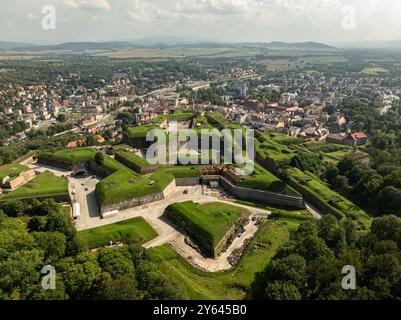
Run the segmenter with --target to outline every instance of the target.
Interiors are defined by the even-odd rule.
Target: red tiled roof
[[[364,133],[359,132],[357,133],[352,134],[352,137],[356,139],[363,139],[367,138],[367,134],[366,136]]]

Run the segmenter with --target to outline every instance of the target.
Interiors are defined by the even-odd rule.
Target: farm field
[[[379,75],[384,73],[388,73],[389,71],[386,69],[382,67],[370,67],[362,70],[361,73],[367,75]]]
[[[182,58],[195,56],[210,57],[228,57],[255,56],[264,52],[257,50],[253,51],[228,48],[136,48],[132,49],[124,49],[109,51],[92,53],[92,55],[97,56],[117,58]]]
[[[68,183],[65,178],[57,177],[52,172],[46,171],[37,176],[33,179],[15,190],[0,198],[2,200],[21,199],[19,200],[26,199],[37,198],[54,196],[61,195],[68,195]]]
[[[117,241],[121,241],[125,243],[134,242],[141,244],[143,244],[157,237],[156,231],[141,217],[131,219],[127,220],[104,226],[88,230],[81,231],[78,233],[80,238],[87,244],[90,249],[102,247],[109,244],[110,241],[116,242]]]
[[[266,59],[260,61],[259,63],[265,65],[269,71],[286,71],[293,70],[299,68],[310,68],[312,69],[315,64],[317,65],[330,66],[334,64],[338,64],[347,62],[349,60],[341,54],[339,54],[332,52],[325,53],[321,51],[316,54],[316,56],[308,56],[300,53],[291,57],[290,58],[290,54],[287,53],[281,58],[278,52],[274,58],[269,58],[267,55]]]

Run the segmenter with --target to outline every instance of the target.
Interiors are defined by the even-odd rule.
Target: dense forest
[[[264,271],[256,276],[249,297],[255,299],[280,300],[371,300],[378,299],[382,300],[401,299],[401,289],[400,285],[401,277],[401,219],[395,216],[387,216],[374,219],[370,231],[365,234],[358,234],[352,221],[346,220],[340,222],[331,215],[326,215],[319,221],[308,221],[301,224],[297,231],[293,234],[290,242],[281,247]],[[356,271],[356,290],[344,290],[342,286],[342,268],[347,265],[353,266]]]
[[[70,214],[52,200],[47,200],[42,202],[34,201],[29,205],[16,201],[8,201],[0,204],[0,299],[23,299],[46,300],[60,299],[85,300],[129,300],[152,299],[175,299],[179,298],[180,293],[174,285],[160,275],[154,264],[150,260],[145,249],[138,245],[132,244],[117,249],[113,248],[109,249],[105,248],[95,251],[88,251],[84,243],[80,241],[70,219]],[[57,273],[55,290],[44,290],[40,284],[44,275],[40,272],[45,265],[53,265]]]

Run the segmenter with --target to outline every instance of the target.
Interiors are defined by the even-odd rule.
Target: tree
[[[297,240],[301,240],[307,237],[312,236],[318,236],[318,226],[316,222],[314,221],[306,221],[302,223],[301,224],[296,232],[296,238]]]
[[[291,165],[298,168],[303,171],[309,171],[317,174],[320,172],[321,164],[321,160],[319,156],[319,155],[311,153],[302,152],[298,152],[298,154],[292,158],[291,163]]]
[[[333,185],[335,179],[339,173],[339,172],[338,168],[332,165],[326,166],[325,177],[328,182],[329,183]]]
[[[388,186],[379,192],[378,197],[378,206],[379,212],[384,213],[394,214],[401,215],[401,189],[398,189],[392,186]]]
[[[334,179],[333,181],[333,185],[336,189],[341,190],[346,190],[348,188],[349,184],[349,182],[346,176],[341,175],[337,175]]]
[[[346,157],[340,161],[337,165],[338,170],[341,175],[347,175],[352,169],[355,165],[355,161],[351,158],[350,157]]]
[[[135,279],[131,276],[121,276],[115,279],[112,278],[107,272],[103,272],[96,277],[94,281],[92,292],[92,297],[96,300],[137,300],[141,298],[140,294],[137,288]]]
[[[72,223],[69,213],[63,211],[59,208],[59,212],[50,212],[47,218],[46,227],[46,231],[57,231],[63,233],[66,237],[67,240],[66,255],[70,255],[77,254],[85,248],[82,242],[77,236],[77,232]]]
[[[326,257],[333,255],[332,251],[330,249],[326,244],[324,240],[318,237],[310,236],[311,237],[307,237],[297,244],[296,249],[297,252],[308,261],[317,259],[317,258],[321,256]]]
[[[9,297],[15,299],[26,299],[35,289],[39,282],[40,271],[44,264],[43,265],[42,253],[36,249],[29,250],[18,250],[14,251],[5,259],[0,261],[0,285],[2,290],[8,293]]]
[[[58,114],[57,121],[60,122],[65,122],[67,119],[65,114],[60,114],[59,116]]]
[[[56,270],[62,274],[64,282],[65,290],[69,297],[74,300],[81,299],[89,299],[91,296],[91,292],[94,281],[97,275],[101,273],[101,269],[97,262],[96,253],[86,252],[73,257],[65,258],[59,261],[56,266]]]
[[[124,254],[123,250],[107,249],[102,249],[97,252],[98,254],[98,262],[103,271],[108,273],[114,278],[125,276],[129,276],[135,279],[135,269],[133,264],[130,258]]]
[[[371,228],[371,233],[379,240],[392,240],[397,243],[398,246],[401,247],[401,219],[393,215],[381,217],[373,220]]]
[[[99,152],[97,153],[96,153],[95,157],[95,161],[99,166],[103,165],[104,161],[104,157],[103,153]]]
[[[292,284],[287,282],[275,281],[271,283],[270,283],[266,286],[264,298],[267,300],[275,300],[273,301],[281,300],[290,301],[297,300],[301,300],[302,296],[297,287]]]
[[[296,254],[292,254],[284,258],[274,260],[267,266],[265,270],[265,274],[266,282],[269,283],[278,280],[287,282],[292,284],[298,289],[302,290],[304,287],[306,276],[306,262],[304,258]]]
[[[52,213],[57,213],[59,210],[59,204],[58,204],[52,199],[48,199],[40,202],[40,201],[34,199],[32,202],[29,212],[30,215],[37,216],[47,216],[51,214]]]
[[[35,232],[31,234],[35,240],[37,248],[44,252],[44,259],[46,263],[53,263],[57,261],[65,256],[66,248],[66,236],[59,232]]]
[[[12,217],[17,217],[22,216],[27,208],[27,207],[22,201],[12,200],[8,200],[0,204],[0,207],[7,216]]]

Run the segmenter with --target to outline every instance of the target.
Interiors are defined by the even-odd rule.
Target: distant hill
[[[35,45],[33,44],[24,43],[16,42],[4,41],[0,41],[0,50],[11,50],[16,48],[27,47],[35,47]]]
[[[270,43],[258,42],[230,43],[221,42],[201,41],[194,42],[186,41],[181,41],[171,38],[165,41],[161,38],[159,39],[148,39],[132,41],[98,42],[70,42],[52,45],[37,45],[13,42],[0,42],[0,50],[5,51],[16,51],[20,52],[29,51],[66,51],[83,52],[89,50],[114,50],[140,48],[153,48],[157,47],[166,48],[173,48],[177,47],[186,48],[254,48],[276,50],[295,50],[299,49],[308,50],[333,49],[334,48],[325,44],[313,42],[290,43],[280,42],[268,42]]]
[[[39,45],[33,46],[31,45],[19,46],[12,48],[17,51],[67,51],[82,52],[88,50],[116,50],[130,48],[135,48],[139,47],[139,46],[129,42],[69,42],[65,43],[52,45]]]
[[[314,42],[303,42],[295,43],[277,42],[273,42],[265,43],[261,42],[258,42],[254,43],[243,43],[237,44],[240,46],[247,47],[262,48],[279,50],[282,49],[288,50],[295,49],[334,49],[334,47],[325,44]]]

